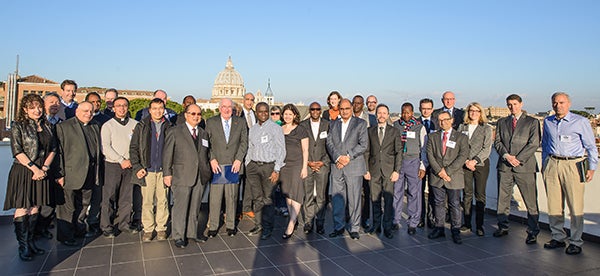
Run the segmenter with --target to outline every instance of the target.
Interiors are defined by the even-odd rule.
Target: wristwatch
[[[31,167],[35,165],[33,161],[31,161],[26,165],[29,167]]]

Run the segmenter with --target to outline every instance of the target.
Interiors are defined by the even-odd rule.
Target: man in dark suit
[[[456,108],[455,105],[456,100],[454,93],[450,91],[443,92],[442,99],[443,107],[435,110],[434,109],[433,116],[434,123],[437,118],[440,112],[445,111],[449,112],[454,121],[452,128],[457,129],[459,125],[463,124],[464,118],[464,110],[460,108]]]
[[[248,135],[244,120],[238,117],[232,115],[233,102],[229,99],[221,99],[219,106],[220,115],[211,117],[206,123],[206,131],[208,135],[210,147],[210,163],[211,169],[214,174],[221,173],[226,174],[223,170],[225,165],[231,165],[230,169],[232,173],[242,173],[243,168],[242,163],[246,154],[248,145]],[[239,183],[217,184],[213,183],[210,187],[209,226],[208,237],[216,237],[219,225],[223,196],[225,194],[226,220],[226,228],[228,236],[234,236],[237,232],[235,224],[239,185]]]
[[[204,186],[212,178],[209,163],[209,145],[207,133],[198,126],[201,119],[201,109],[196,103],[188,106],[185,112],[186,122],[169,129],[166,134],[163,152],[163,180],[166,186],[171,187],[173,193],[174,205],[172,209],[172,237],[175,241],[175,245],[180,248],[186,248],[188,238],[203,243],[206,239],[202,234],[198,235],[198,219]]]
[[[56,177],[58,183],[63,187],[64,201],[56,209],[58,225],[57,234],[57,240],[68,246],[76,246],[75,236],[83,233],[86,228],[86,212],[89,206],[94,185],[99,185],[100,139],[99,126],[92,121],[93,107],[90,102],[82,102],[76,109],[75,117],[56,125],[56,130],[60,148],[60,159],[58,171]]]
[[[540,145],[541,134],[539,121],[522,111],[522,99],[519,95],[511,94],[505,99],[511,115],[501,119],[497,123],[494,146],[499,156],[497,165],[498,173],[498,206],[497,211],[498,229],[493,233],[494,237],[501,237],[508,234],[509,226],[508,217],[510,213],[510,203],[514,185],[517,185],[527,208],[528,216],[528,223],[526,243],[533,244],[537,242],[537,236],[540,230],[538,222],[539,218],[537,200],[536,173],[538,169],[535,153]]]
[[[243,118],[246,123],[248,132],[253,125],[257,123],[257,118],[255,113],[252,108],[256,99],[252,93],[246,93],[244,96],[243,104],[238,117]],[[242,197],[242,210],[243,214],[251,218],[254,218],[254,213],[252,212],[253,206],[253,197],[247,184],[245,180],[246,179],[245,175],[242,175],[241,178],[243,192]]]
[[[106,108],[101,111],[104,114],[110,117],[110,118],[114,117],[114,112],[113,108],[114,104],[114,100],[118,97],[118,91],[114,88],[108,88],[104,93],[104,99],[106,106]]]
[[[392,223],[394,216],[393,200],[394,198],[394,184],[398,179],[401,168],[403,147],[400,137],[400,132],[397,128],[390,126],[387,122],[389,118],[389,110],[387,106],[383,104],[379,104],[376,109],[378,124],[369,127],[368,132],[370,146],[365,155],[367,167],[367,172],[364,178],[370,181],[371,198],[373,209],[373,225],[370,232],[381,233],[381,221],[382,217],[381,202],[382,196],[384,201],[383,216],[383,222],[384,236],[390,239],[393,238],[392,227]]]
[[[314,102],[309,105],[310,111],[310,117],[299,124],[307,130],[309,137],[309,146],[308,165],[310,169],[307,177],[304,181],[305,201],[303,205],[304,224],[304,231],[307,235],[313,231],[313,220],[316,217],[317,234],[324,234],[324,217],[326,209],[327,191],[329,175],[331,161],[326,148],[326,141],[329,130],[329,121],[325,120],[321,118],[321,104]],[[316,190],[316,197],[314,192]]]
[[[425,154],[422,157],[422,161],[425,168],[425,173],[420,172],[420,175],[423,175],[422,180],[422,192],[421,196],[422,200],[421,220],[417,227],[421,228],[425,226],[425,218],[427,218],[427,225],[429,229],[434,227],[435,212],[433,210],[435,205],[432,190],[428,181],[431,168],[430,167]],[[434,104],[432,99],[425,98],[420,100],[419,105],[419,109],[421,116],[418,120],[425,128],[427,134],[435,132],[436,128],[435,120],[432,115]],[[425,188],[429,186],[427,200],[425,200]],[[423,144],[427,144],[426,140]],[[426,135],[424,139],[427,139]]]
[[[165,118],[171,122],[171,123],[176,124],[177,122],[177,113],[173,110],[169,108],[165,108],[165,115],[164,113]],[[147,107],[140,110],[136,113],[135,118],[136,121],[140,121],[145,118],[150,116],[149,109]],[[165,104],[166,107],[168,99],[167,93],[163,90],[159,89],[154,92],[153,97],[154,98],[158,98],[162,100]]]
[[[431,169],[430,179],[435,201],[435,219],[436,227],[428,236],[429,239],[434,239],[446,236],[444,226],[446,214],[445,202],[447,197],[448,206],[451,216],[451,230],[453,242],[457,244],[461,244],[462,240],[460,236],[460,228],[462,224],[462,213],[460,207],[460,196],[461,192],[464,187],[464,173],[462,168],[468,157],[469,150],[468,137],[452,128],[453,120],[448,111],[441,111],[438,116],[440,131],[429,134],[427,144],[427,156]]]
[[[370,193],[369,180],[363,179],[362,187],[361,206],[362,204],[361,215],[361,225],[367,232],[370,227],[369,222],[371,211]],[[367,123],[367,128],[374,125],[377,125],[377,120],[376,116],[365,111],[364,106],[365,108],[364,100],[363,96],[359,95],[355,95],[352,100],[353,116],[365,120]]]
[[[361,218],[360,208],[361,192],[363,176],[367,173],[364,154],[368,147],[367,123],[363,120],[352,116],[352,106],[350,100],[343,98],[340,102],[340,109],[341,120],[331,121],[330,128],[330,132],[327,139],[327,148],[332,160],[335,164],[331,170],[331,188],[334,224],[334,230],[328,237],[333,237],[342,236],[346,225],[346,203],[348,206],[349,220],[348,221],[348,229],[351,238],[355,240],[359,239],[359,230]]]

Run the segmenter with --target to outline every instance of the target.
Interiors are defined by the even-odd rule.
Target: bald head
[[[444,92],[441,99],[443,104],[445,108],[450,109],[454,107],[455,103],[455,96],[453,92],[451,91],[447,91],[445,92]]]

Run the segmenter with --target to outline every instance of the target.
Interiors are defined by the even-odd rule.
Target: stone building
[[[236,102],[241,103],[246,92],[246,90],[242,76],[235,70],[230,56],[227,61],[225,69],[220,72],[217,76],[214,83],[212,91],[211,101],[217,102],[223,98],[229,98]]]

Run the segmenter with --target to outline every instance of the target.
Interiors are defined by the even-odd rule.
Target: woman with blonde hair
[[[460,231],[471,231],[472,209],[473,195],[475,195],[475,214],[476,234],[482,237],[485,233],[483,227],[483,221],[486,202],[486,185],[490,167],[489,157],[493,143],[492,130],[489,124],[483,108],[478,102],[472,102],[465,109],[464,123],[459,126],[458,130],[469,137],[469,156],[463,167],[465,188],[463,193],[464,223]]]

